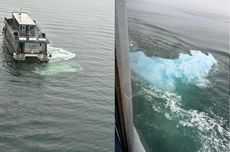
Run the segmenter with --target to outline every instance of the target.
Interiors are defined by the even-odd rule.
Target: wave
[[[48,47],[48,52],[52,54],[52,58],[50,60],[51,64],[53,62],[63,61],[64,60],[68,60],[75,57],[76,55],[76,54],[69,52],[61,48],[57,48],[49,46]]]
[[[134,125],[133,129],[134,131],[133,135],[134,133],[133,137],[134,136],[133,151],[136,152],[146,152],[142,143],[141,142],[139,135]]]
[[[195,84],[198,86],[205,86],[210,82],[206,78],[214,65],[217,65],[217,61],[212,55],[211,53],[207,54],[202,53],[201,51],[191,50],[191,55],[187,54],[180,54],[178,58],[174,59],[168,59],[157,57],[149,57],[145,55],[142,51],[134,52],[130,52],[130,58],[131,70],[136,74],[145,80],[157,87],[163,90],[168,90],[172,91],[176,89],[176,82],[179,81],[183,83],[189,84],[190,83]]]
[[[61,62],[64,61],[66,61],[75,57],[77,55],[75,54],[60,48],[56,48],[51,46],[48,46],[48,52],[52,54],[52,56],[50,60],[49,64],[43,64],[35,68],[35,73],[39,73],[41,75],[56,75],[62,73],[71,73],[81,71],[82,69],[81,65],[78,65],[72,66],[66,63]]]
[[[184,109],[181,103],[181,97],[175,93],[160,90],[152,86],[147,86],[140,85],[142,93],[146,100],[152,102],[153,106],[152,104],[152,109],[163,116],[167,119],[171,121],[177,121],[177,128],[182,127],[186,127],[194,129],[197,131],[199,143],[201,143],[199,150],[199,152],[211,152],[215,151],[217,152],[230,151],[228,143],[230,136],[230,132],[229,128],[224,128],[225,124],[226,123],[222,117],[219,117],[214,114],[210,117],[207,113],[192,109],[188,110]],[[153,102],[149,96],[157,98],[163,99],[164,103],[160,102]],[[198,138],[193,138],[196,139]]]

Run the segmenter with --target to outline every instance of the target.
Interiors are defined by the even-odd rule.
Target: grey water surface
[[[32,152],[87,152],[96,151],[105,152],[113,150],[113,136],[114,120],[113,116],[114,106],[114,75],[113,71],[114,63],[114,2],[111,0],[70,0],[66,1],[60,0],[48,0],[44,1],[38,0],[9,0],[0,2],[0,28],[2,29],[4,25],[3,21],[4,17],[11,17],[10,11],[18,11],[21,7],[23,11],[28,11],[51,42],[47,50],[53,55],[49,64],[19,63],[15,63],[6,52],[2,43],[2,35],[0,42],[0,151],[15,152],[23,152],[27,151]]]

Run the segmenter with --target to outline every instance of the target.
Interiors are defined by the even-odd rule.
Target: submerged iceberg
[[[205,82],[210,70],[211,70],[212,66],[216,65],[217,63],[216,59],[210,53],[206,55],[200,51],[191,50],[191,55],[187,54],[180,54],[178,58],[174,59],[166,59],[158,57],[149,57],[145,55],[142,51],[134,52],[130,52],[130,63],[132,72],[133,72],[140,77],[145,80],[159,88],[165,90],[174,90],[176,81],[180,81],[183,83],[193,83],[197,84],[200,83]]]

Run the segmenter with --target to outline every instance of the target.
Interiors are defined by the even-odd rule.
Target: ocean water
[[[48,0],[44,1],[38,0],[23,0],[19,1],[15,0],[0,1],[0,26],[2,30],[4,25],[3,21],[4,17],[11,17],[10,12],[18,10],[28,11],[37,22],[42,31],[46,33],[51,43],[47,50],[53,55],[49,64],[21,63],[15,63],[5,51],[1,35],[0,46],[0,151],[17,152],[31,151],[42,152],[71,152],[82,151],[80,152],[95,151],[106,152],[114,149],[113,141],[114,125],[114,63],[114,1],[110,0],[100,0],[96,1],[90,0],[70,0],[66,1],[58,0]]]
[[[161,0],[128,0],[128,15],[130,50],[130,54],[129,58],[132,74],[134,123],[143,145],[147,152],[225,152],[230,151],[229,142],[230,142],[229,109],[229,96],[230,92],[229,79],[229,57],[229,4],[227,0],[221,1],[193,0],[177,0],[173,1]]]

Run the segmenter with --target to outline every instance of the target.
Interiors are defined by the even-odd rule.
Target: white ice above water
[[[206,77],[207,77],[212,67],[217,64],[216,59],[210,53],[206,55],[200,51],[191,50],[191,55],[187,54],[180,54],[178,58],[174,59],[166,59],[158,57],[149,57],[145,55],[142,51],[134,52],[130,52],[130,58],[131,70],[137,75],[142,78],[146,81],[163,90],[174,90],[176,86],[175,85],[176,81],[179,80],[183,83],[193,83],[197,85],[201,85],[207,83]]]

